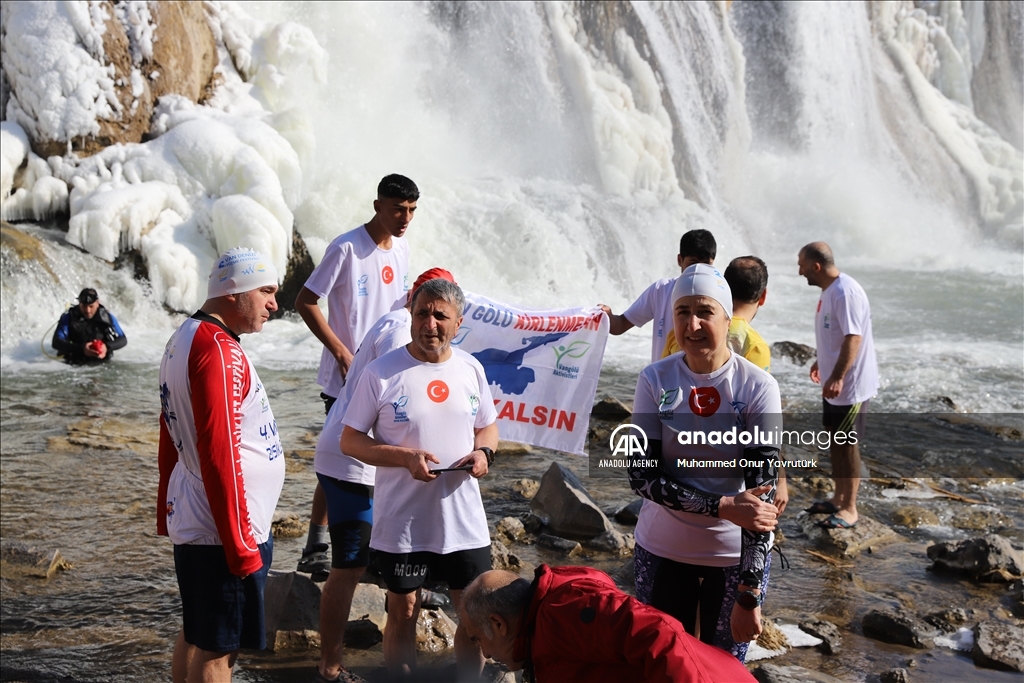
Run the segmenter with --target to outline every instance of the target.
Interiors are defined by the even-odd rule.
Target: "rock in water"
[[[512,554],[502,542],[498,540],[492,540],[491,545],[491,555],[492,569],[501,569],[519,573],[522,568],[522,563],[518,556]]]
[[[812,516],[801,512],[797,520],[808,539],[825,549],[849,556],[855,556],[865,549],[885,543],[901,540],[899,535],[888,527],[861,514],[858,523],[851,529],[824,529],[815,524],[824,518],[820,515]]]
[[[755,679],[761,683],[844,683],[841,680],[824,673],[816,672],[794,665],[784,666],[768,663],[764,663],[752,671]]]
[[[910,683],[909,675],[906,669],[900,668],[894,668],[880,674],[880,679],[881,683]]]
[[[841,636],[838,627],[834,624],[830,622],[822,620],[800,622],[799,628],[809,634],[823,640],[823,642],[817,648],[823,652],[830,655],[837,653],[841,645]]]
[[[794,364],[802,366],[812,359],[816,358],[816,350],[812,347],[802,344],[786,341],[776,342],[771,346],[772,357],[784,357],[790,359]]]
[[[318,629],[321,587],[312,581],[309,576],[295,572],[283,572],[271,570],[268,575],[264,593],[265,623],[268,650],[309,649],[318,648],[320,644]]]
[[[1004,582],[1020,576],[1024,563],[1021,552],[1014,549],[1009,540],[994,534],[990,534],[982,538],[940,543],[930,546],[927,550],[927,557],[933,561],[934,570],[966,575],[975,580],[983,582]]]
[[[0,564],[4,578],[10,578],[14,575],[31,576],[48,579],[55,575],[57,571],[70,569],[72,565],[64,560],[59,550],[44,550],[18,542],[3,542],[0,546]]]
[[[543,518],[547,518],[547,523],[555,533],[584,538],[591,538],[613,529],[609,520],[593,499],[589,495],[577,476],[567,468],[553,461],[550,467],[543,477],[538,492],[531,502],[531,510]]]
[[[275,539],[286,538],[297,538],[306,534],[307,530],[307,522],[302,519],[298,514],[289,512],[275,511],[272,521],[272,533]]]
[[[592,406],[591,416],[595,418],[615,422],[620,422],[631,417],[632,410],[621,401],[613,397],[605,396]]]
[[[615,520],[623,524],[636,525],[640,509],[642,507],[644,499],[639,497],[621,508],[614,513]]]
[[[884,642],[908,646],[920,649],[928,649],[932,644],[931,637],[934,633],[926,625],[911,616],[904,614],[899,614],[887,609],[870,611],[862,620],[862,625],[865,636]]]
[[[498,522],[495,526],[495,534],[501,541],[507,545],[523,540],[526,536],[526,530],[522,521],[513,517],[505,517]]]
[[[578,542],[547,534],[541,534],[536,541],[537,545],[548,549],[562,552],[568,557],[576,556],[582,552],[582,547]]]
[[[971,655],[976,665],[987,668],[1011,671],[1024,672],[1024,638],[1022,638],[1022,629],[1019,624],[1007,625],[988,623],[980,623],[973,628],[974,643]]]

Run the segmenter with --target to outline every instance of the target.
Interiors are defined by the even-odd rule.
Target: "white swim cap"
[[[248,248],[237,247],[229,250],[219,257],[212,270],[209,277],[207,298],[211,299],[227,295],[254,290],[265,286],[278,284],[278,273],[271,261],[259,252]]]
[[[712,266],[702,263],[689,266],[676,281],[673,288],[671,298],[674,305],[679,298],[687,296],[703,296],[711,298],[721,304],[727,315],[731,319],[733,311],[731,291],[728,284],[720,272]]]

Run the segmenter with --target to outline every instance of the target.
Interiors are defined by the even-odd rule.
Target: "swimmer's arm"
[[[823,382],[823,397],[827,399],[836,398],[842,391],[845,376],[852,366],[857,357],[862,340],[862,335],[849,334],[844,336],[835,366],[830,376]]]
[[[769,531],[775,527],[777,512],[773,505],[762,502],[757,496],[767,493],[768,488],[764,487],[748,490],[734,496],[720,496],[668,479],[659,467],[629,467],[628,472],[631,488],[640,496],[671,509],[724,519],[744,528],[765,531]],[[662,461],[662,441],[652,439],[649,443],[648,460]]]
[[[407,469],[414,478],[423,481],[431,481],[439,475],[431,473],[428,463],[440,464],[439,459],[427,451],[385,444],[346,424],[341,437],[340,447],[343,453],[370,465],[385,467],[399,467]]]
[[[765,566],[774,538],[770,531],[753,531],[743,527],[741,531],[741,549],[739,582],[749,587],[760,588],[763,579]],[[747,461],[765,463],[759,467],[749,467],[744,469],[744,482],[750,494],[769,488],[766,492],[757,495],[758,499],[774,507],[779,469],[771,463],[778,461],[780,449],[767,447],[744,449],[744,456]]]
[[[627,319],[623,314],[614,314],[609,306],[602,304],[598,304],[599,308],[609,317],[609,333],[616,336],[620,335],[633,328],[634,324]]]
[[[627,468],[631,489],[640,496],[671,509],[714,517],[718,517],[721,497],[681,483],[668,479],[658,466],[650,467],[631,467]],[[662,440],[650,439],[647,457],[643,460],[660,462],[662,457]]]
[[[327,349],[335,358],[342,376],[346,377],[354,355],[337,336],[330,327],[319,307],[318,303],[319,297],[310,289],[303,287],[297,296],[295,302],[295,309],[313,334]]]

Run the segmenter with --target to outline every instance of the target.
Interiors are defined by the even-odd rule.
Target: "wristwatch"
[[[757,594],[750,591],[738,591],[737,597],[735,602],[742,608],[746,610],[751,611],[762,605],[763,600],[763,595],[759,593]]]
[[[478,450],[484,453],[486,457],[488,466],[492,465],[494,461],[494,452],[491,448],[484,446],[479,446],[474,450]]]

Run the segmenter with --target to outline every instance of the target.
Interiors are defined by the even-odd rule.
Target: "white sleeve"
[[[658,415],[658,406],[654,396],[655,389],[651,384],[652,373],[645,369],[639,375],[634,396],[634,402],[631,423],[641,428],[649,439],[662,440],[662,425]]]
[[[478,383],[480,388],[479,393],[480,405],[475,419],[474,428],[481,429],[488,426],[496,421],[497,415],[494,405],[494,401],[489,388],[489,384],[485,372],[480,364],[476,362],[474,369],[477,375]]]
[[[346,241],[335,240],[328,247],[321,262],[314,270],[307,280],[304,286],[320,298],[326,297],[334,287],[343,269],[344,263],[351,252],[351,244]]]
[[[364,433],[369,433],[376,423],[379,413],[379,403],[383,388],[382,381],[371,369],[373,363],[362,372],[351,395],[343,421],[345,425]]]

